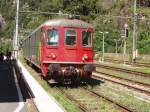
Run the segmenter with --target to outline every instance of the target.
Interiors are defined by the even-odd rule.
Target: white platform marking
[[[15,74],[16,74],[14,69],[13,67],[13,71],[15,82],[15,84],[17,89],[19,100],[19,102],[20,100],[19,105],[13,112],[17,112],[21,111],[21,110],[24,106],[23,97],[21,93],[21,91],[18,84],[17,78]]]

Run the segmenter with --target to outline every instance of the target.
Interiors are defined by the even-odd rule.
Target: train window
[[[92,46],[91,43],[91,32],[89,32],[83,31],[82,34],[82,46],[85,47],[91,47]]]
[[[48,30],[47,35],[48,39],[47,37],[47,41],[48,45],[54,45],[54,46],[58,45],[59,39],[59,35],[58,30],[54,29],[50,30]]]
[[[65,44],[68,45],[75,46],[76,44],[76,31],[74,30],[66,30]]]

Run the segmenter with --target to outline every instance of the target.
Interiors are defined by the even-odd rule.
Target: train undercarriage
[[[48,72],[46,76],[46,79],[51,83],[63,83],[67,84],[76,83],[85,82],[91,77],[92,73],[95,69],[95,66],[92,64],[87,64],[83,65],[82,63],[82,65],[74,64],[50,64],[48,68]]]

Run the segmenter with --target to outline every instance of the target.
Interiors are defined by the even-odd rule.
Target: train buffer
[[[22,64],[18,61],[18,64],[17,62],[13,60],[14,61],[8,61],[0,62],[0,112],[30,112],[31,110],[34,112],[65,112],[65,110],[59,105],[55,99],[44,91],[44,90],[38,83],[29,73]],[[28,99],[31,99],[31,101],[26,100]]]

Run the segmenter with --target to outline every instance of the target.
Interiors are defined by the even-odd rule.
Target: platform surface
[[[27,110],[24,104],[24,103],[20,89],[17,83],[17,78],[16,80],[15,72],[11,63],[11,61],[6,61],[8,62],[0,62],[0,112],[27,112]]]
[[[34,97],[35,95],[34,101],[39,111],[40,112],[65,112],[65,111],[52,96],[45,91],[42,87],[32,76],[23,65],[19,60],[18,63],[18,64],[21,68],[23,75],[31,89],[32,93],[33,91]]]

